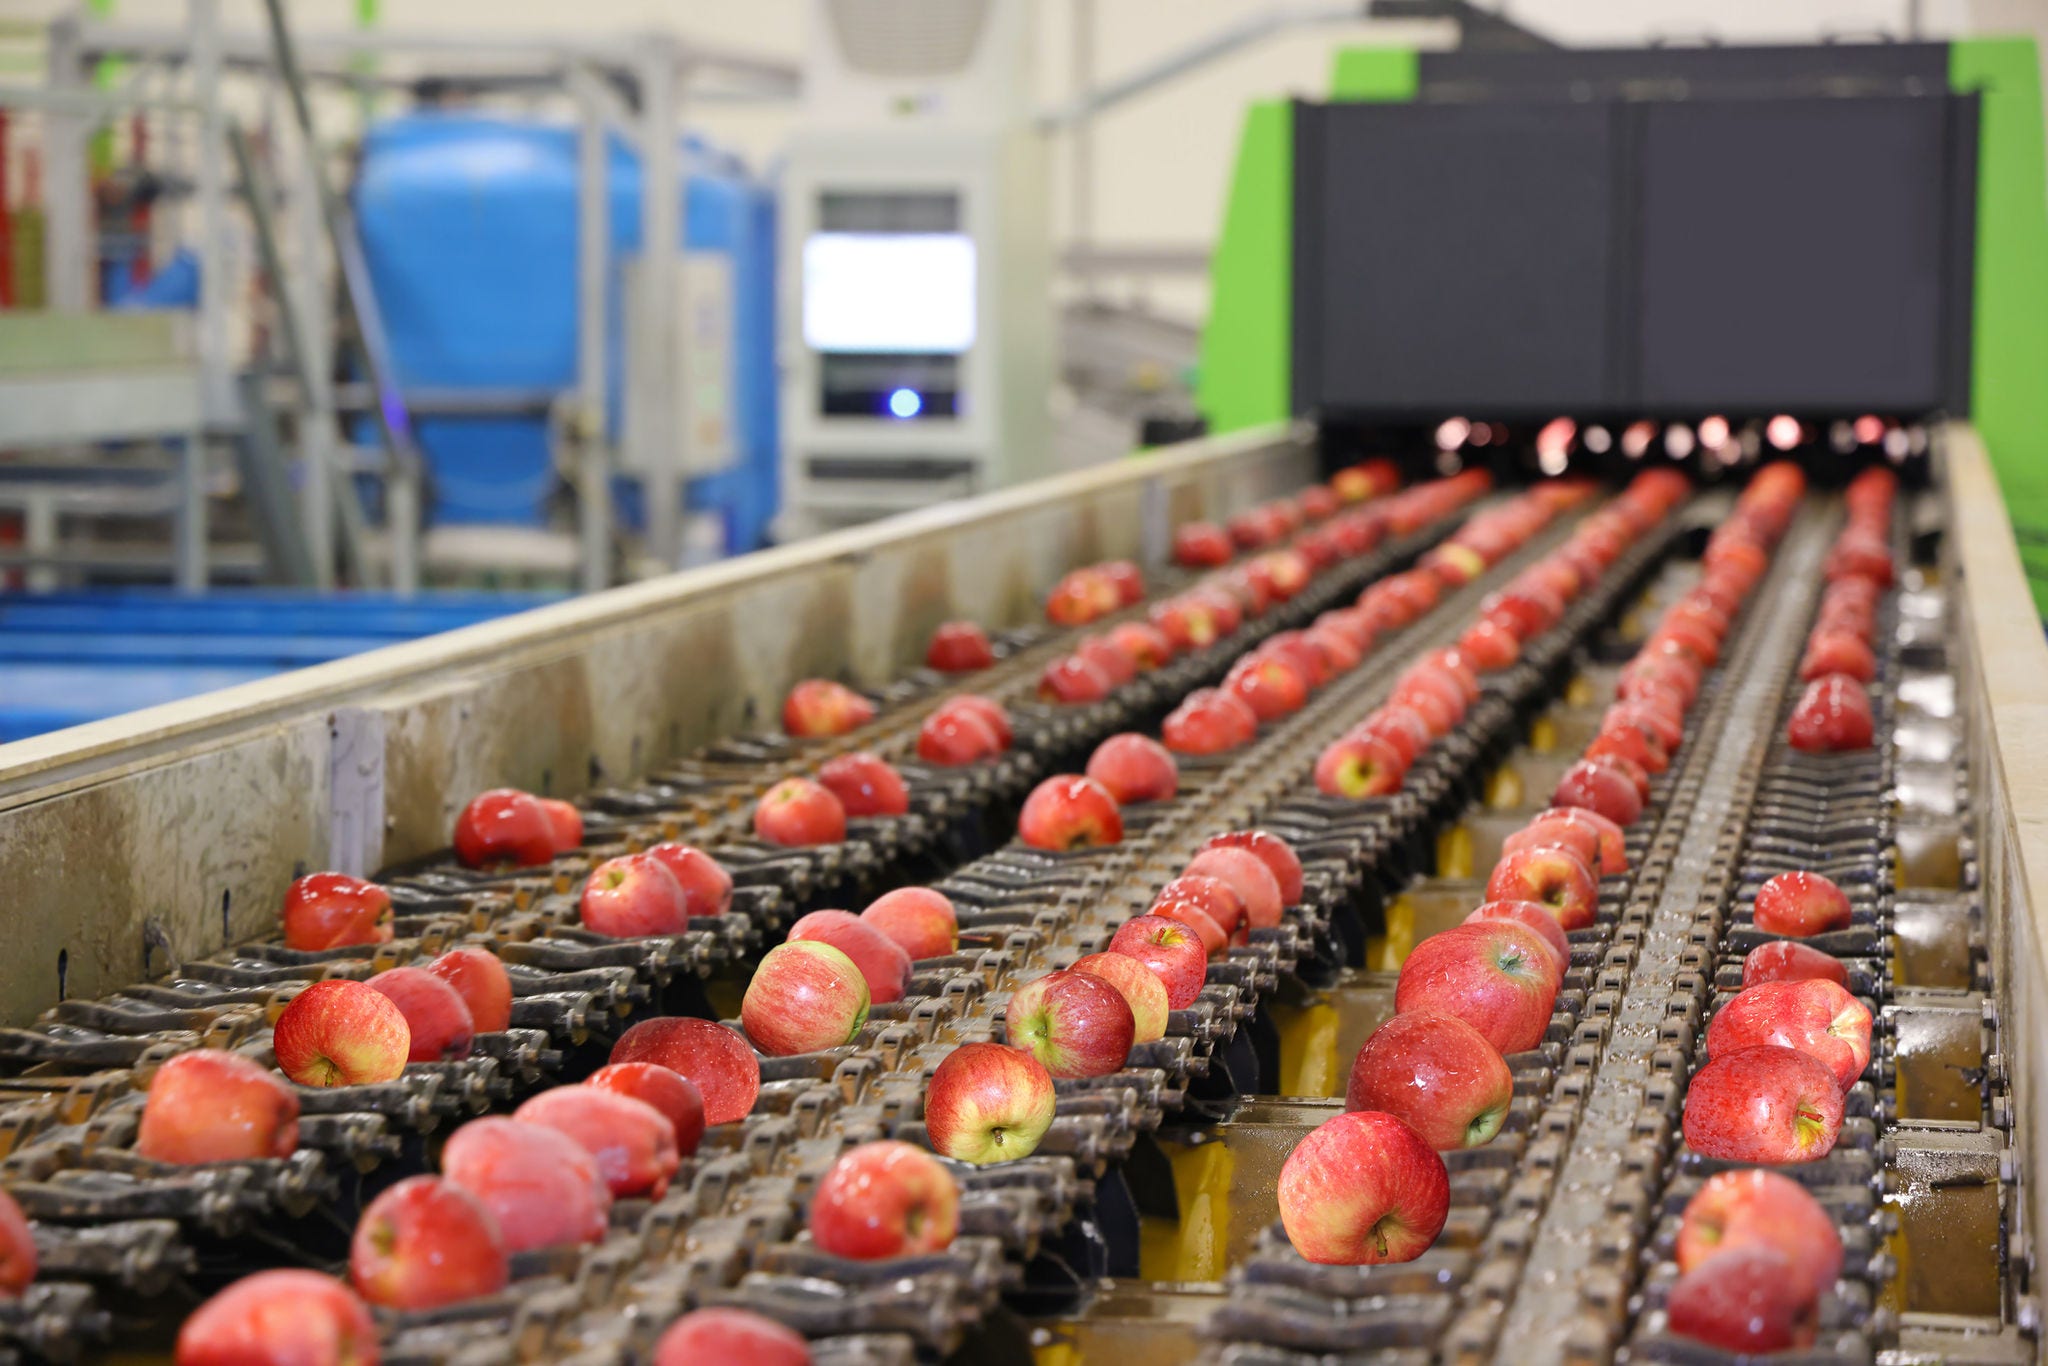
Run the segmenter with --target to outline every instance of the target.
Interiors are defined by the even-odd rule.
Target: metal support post
[[[302,477],[300,489],[301,512],[317,588],[328,589],[335,584],[335,482],[348,475],[340,468],[331,343],[334,323],[324,234],[315,179],[321,173],[317,146],[302,138],[299,155],[285,173],[286,212],[289,219],[295,268],[276,283],[288,297],[298,325],[294,330],[302,352],[302,378],[305,404],[298,427]]]
[[[680,564],[682,483],[679,476],[680,444],[675,426],[679,328],[676,308],[680,237],[680,200],[677,116],[678,53],[668,35],[649,35],[649,51],[641,63],[644,177],[641,289],[643,307],[636,310],[635,334],[630,344],[639,347],[639,360],[631,369],[644,390],[633,397],[644,419],[638,433],[642,446],[633,465],[643,477],[651,553],[669,570]]]
[[[578,259],[578,383],[569,429],[579,516],[579,583],[584,592],[598,591],[610,584],[611,505],[606,414],[607,339],[606,334],[607,277],[610,267],[607,134],[605,107],[596,93],[602,78],[587,65],[573,67],[570,80],[579,114]]]
[[[1073,125],[1070,138],[1071,249],[1085,255],[1094,242],[1094,121],[1082,119]],[[1096,11],[1095,0],[1073,0],[1070,18],[1072,25],[1072,91],[1076,101],[1085,99],[1095,85]],[[1096,292],[1097,277],[1091,271],[1082,278],[1083,292],[1092,297]]]
[[[208,588],[208,482],[207,437],[202,425],[187,435],[179,458],[177,475],[178,503],[174,532],[175,561],[174,582],[179,592],[200,593]]]
[[[23,550],[29,558],[24,581],[27,591],[37,593],[54,592],[59,586],[59,570],[51,559],[59,547],[59,514],[55,490],[32,489],[24,491],[21,503],[23,518]]]
[[[66,109],[60,105],[43,113],[45,214],[45,299],[52,312],[75,313],[91,309],[97,293],[93,279],[94,235],[88,156],[94,117],[81,109]],[[73,92],[85,87],[85,58],[80,48],[79,18],[74,14],[55,19],[48,28],[47,83],[52,91]]]
[[[227,196],[225,122],[219,94],[223,67],[219,0],[188,0],[193,94],[201,109],[196,144],[195,195],[198,214],[197,243],[200,275],[197,348],[207,423],[211,426],[228,425],[234,414],[228,322],[229,272],[226,258]]]

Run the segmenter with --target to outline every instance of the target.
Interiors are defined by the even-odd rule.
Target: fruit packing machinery
[[[961,908],[962,953],[920,963],[911,989],[842,1050],[764,1062],[762,1098],[746,1121],[713,1129],[662,1201],[621,1202],[602,1245],[521,1255],[505,1295],[425,1315],[384,1317],[389,1361],[633,1360],[677,1311],[704,1302],[751,1304],[806,1330],[821,1361],[1017,1360],[1029,1341],[1041,1361],[1215,1359],[1276,1366],[1376,1351],[1391,1360],[1719,1360],[1660,1329],[1677,1210],[1708,1169],[1675,1134],[1683,1081],[1712,1008],[1739,983],[1747,896],[1781,867],[1817,867],[1851,889],[1857,924],[1822,946],[1850,957],[1852,990],[1881,1008],[1882,1037],[1835,1154],[1800,1171],[1838,1217],[1850,1255],[1811,1361],[2032,1359],[2011,1072],[1987,965],[2002,939],[1979,885],[1978,766],[1968,763],[1952,543],[1934,535],[1946,510],[1936,494],[1903,497],[1892,520],[1907,574],[1882,613],[1878,746],[1859,755],[1798,756],[1781,742],[1791,674],[1839,503],[1813,489],[1694,707],[1686,741],[1629,834],[1630,872],[1603,880],[1599,923],[1573,935],[1574,962],[1544,1044],[1512,1059],[1518,1100],[1492,1145],[1452,1155],[1454,1213],[1438,1247],[1408,1266],[1329,1268],[1306,1264],[1273,1226],[1271,1176],[1256,1160],[1338,1108],[1348,1052],[1392,1006],[1390,965],[1440,905],[1461,920],[1472,873],[1547,790],[1658,602],[1676,597],[1726,493],[1702,492],[1628,552],[1415,766],[1397,797],[1345,803],[1319,795],[1307,776],[1319,748],[1383,696],[1402,665],[1454,637],[1480,598],[1565,535],[1583,507],[1398,634],[1242,752],[1184,763],[1178,798],[1133,810],[1121,845],[1061,856],[1006,842],[1021,792],[1118,729],[1144,728],[1262,637],[1306,620],[1433,545],[1470,507],[1318,576],[1303,595],[1097,704],[1049,708],[1023,699],[1068,632],[1025,626],[1002,638],[998,668],[951,681],[919,673],[880,691],[877,721],[840,741],[730,738],[588,794],[585,848],[534,875],[484,877],[430,856],[396,865],[397,940],[376,950],[301,954],[257,942],[179,962],[155,983],[58,1005],[0,1039],[10,1101],[0,1113],[0,1175],[36,1221],[45,1275],[21,1302],[0,1307],[0,1338],[28,1356],[73,1356],[175,1324],[198,1288],[263,1265],[338,1262],[357,1211],[389,1180],[427,1167],[434,1142],[462,1118],[592,1070],[631,1019],[658,1013],[735,1014],[733,971],[805,910],[929,881]],[[1308,889],[1281,925],[1212,963],[1203,995],[1116,1075],[1060,1084],[1059,1120],[1031,1159],[962,1173],[962,1237],[943,1254],[871,1267],[824,1256],[799,1237],[805,1193],[844,1146],[878,1137],[922,1138],[922,1083],[955,1043],[996,1036],[1013,973],[1061,965],[1100,946],[1212,832],[1258,824],[1296,844]],[[180,1172],[128,1152],[149,1068],[200,1043],[256,1050],[291,991],[320,975],[363,976],[464,939],[488,943],[514,972],[514,1026],[462,1062],[413,1066],[391,1085],[308,1094],[301,1150],[290,1159]],[[984,690],[1011,706],[1019,740],[1003,761],[956,770],[904,762],[913,815],[855,825],[845,845],[785,851],[750,840],[743,813],[772,781],[856,745],[901,761],[939,692]],[[606,941],[576,929],[573,890],[602,857],[674,835],[709,846],[737,879],[734,913],[670,941]]]

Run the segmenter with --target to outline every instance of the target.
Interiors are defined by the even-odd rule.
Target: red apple
[[[1874,735],[1874,718],[1868,696],[1862,684],[1846,674],[1828,674],[1809,682],[1796,705],[1787,726],[1788,742],[1796,749],[1807,752],[1834,752],[1870,748]]]
[[[487,1117],[470,1121],[453,1131],[442,1152],[442,1169],[446,1180],[475,1197],[494,1216],[507,1251],[513,1253],[562,1244],[598,1242],[605,1234],[613,1197],[594,1158],[578,1142],[553,1127],[508,1118]]]
[[[161,1063],[151,1080],[136,1140],[136,1152],[150,1160],[178,1165],[287,1158],[298,1148],[299,1099],[274,1073],[244,1055],[207,1047],[176,1055]]]
[[[1553,846],[1537,846],[1506,854],[1496,865],[1485,889],[1489,900],[1518,900],[1541,904],[1556,916],[1561,927],[1567,930],[1584,928],[1597,922],[1598,885],[1593,873],[1581,859],[1569,849]]]
[[[1098,976],[1066,970],[1052,973],[1027,983],[1012,994],[1004,1019],[1007,1043],[1030,1052],[1056,1078],[1094,1077],[1120,1070],[1127,1059],[1135,1034],[1135,1016],[1121,992]]]
[[[1133,1045],[1163,1038],[1170,1010],[1166,988],[1157,974],[1135,958],[1122,954],[1105,952],[1085,956],[1075,961],[1069,970],[1099,977],[1122,994],[1134,1017]]]
[[[1119,804],[1127,804],[1171,799],[1178,791],[1178,766],[1171,752],[1158,742],[1140,733],[1128,732],[1109,737],[1098,746],[1088,761],[1086,775],[1104,787]]]
[[[1582,759],[1565,772],[1550,798],[1554,806],[1583,807],[1621,826],[1632,824],[1642,814],[1643,802],[1635,787],[1624,773],[1600,761]]]
[[[1793,1047],[1827,1064],[1845,1093],[1861,1077],[1870,1060],[1871,1011],[1841,985],[1822,979],[1763,983],[1744,989],[1714,1015],[1705,1038],[1710,1057],[1766,1044]]]
[[[1466,917],[1465,924],[1486,921],[1506,921],[1520,925],[1536,934],[1554,954],[1559,979],[1568,968],[1571,960],[1570,941],[1563,927],[1548,907],[1540,903],[1521,900],[1490,900],[1476,908]]]
[[[948,698],[933,714],[971,714],[979,718],[996,738],[998,751],[1007,750],[1013,741],[1013,726],[1008,711],[994,699],[977,693],[963,692]]]
[[[1448,1173],[1440,1156],[1418,1133],[1393,1115],[1374,1112],[1350,1112],[1330,1118],[1301,1139],[1284,1161],[1276,1191],[1284,1229],[1296,1251],[1310,1262],[1338,1265],[1363,1265],[1412,1261],[1431,1247],[1447,1220],[1450,1195]]]
[[[905,952],[913,961],[950,955],[958,950],[958,918],[952,903],[944,894],[927,887],[905,887],[886,893],[861,912],[860,919],[871,925]]]
[[[392,1080],[402,1073],[411,1048],[410,1030],[402,1010],[387,996],[366,983],[345,979],[326,979],[312,983],[294,997],[280,1014],[273,1029],[273,1049],[279,1068],[297,1084],[316,1087],[368,1084]]]
[[[426,970],[452,987],[469,1010],[476,1034],[504,1031],[510,1025],[512,993],[509,975],[501,961],[487,950],[471,945],[463,945],[450,950],[428,964]]]
[[[760,1088],[760,1066],[754,1051],[738,1033],[714,1022],[690,1017],[657,1017],[632,1026],[614,1045],[607,1061],[614,1065],[641,1061],[667,1067],[690,1081],[700,1093],[706,1125],[717,1125],[743,1118],[752,1110]]]
[[[1452,543],[1438,547],[1423,557],[1420,563],[1451,588],[1462,587],[1477,578],[1486,569],[1486,559],[1468,545]]]
[[[1207,979],[1207,956],[1196,934],[1185,925],[1164,917],[1145,915],[1129,919],[1112,937],[1108,952],[1129,956],[1156,973],[1166,990],[1170,1009],[1183,1009],[1194,1003]]]
[[[1213,835],[1204,845],[1202,852],[1218,848],[1241,848],[1259,858],[1274,876],[1281,892],[1282,905],[1289,906],[1300,904],[1304,890],[1304,876],[1301,861],[1289,844],[1279,836],[1260,830],[1242,830]]]
[[[1751,1247],[1767,1247],[1783,1256],[1808,1295],[1817,1296],[1833,1286],[1843,1264],[1843,1247],[1832,1217],[1801,1183],[1778,1173],[1754,1168],[1720,1172],[1710,1177],[1684,1208],[1674,1257],[1681,1272],[1689,1272],[1723,1253]]]
[[[1174,646],[1162,631],[1146,622],[1123,622],[1113,627],[1108,633],[1108,641],[1131,660],[1140,672],[1148,672],[1162,666],[1173,658]]]
[[[1030,1156],[1055,1118],[1055,1091],[1052,1076],[1038,1060],[1023,1050],[992,1043],[967,1043],[956,1048],[935,1068],[925,1092],[925,1124],[933,1148],[944,1156],[977,1166]]]
[[[465,1001],[448,981],[421,968],[401,965],[370,977],[366,985],[389,998],[403,1015],[410,1039],[407,1062],[438,1062],[468,1057],[475,1031],[475,1022]]]
[[[812,1356],[804,1336],[762,1315],[734,1308],[716,1307],[696,1310],[676,1320],[657,1342],[652,1366],[700,1366],[713,1362],[745,1362],[749,1366],[812,1366]]]
[[[1184,594],[1155,605],[1148,614],[1148,621],[1163,634],[1177,651],[1205,648],[1225,633],[1213,608],[1206,600],[1191,594]]]
[[[289,1269],[259,1272],[232,1283],[195,1310],[178,1331],[174,1358],[175,1366],[254,1366],[259,1363],[298,1366],[373,1366],[378,1359],[378,1330],[366,1307],[339,1280],[314,1271]]]
[[[1313,778],[1318,790],[1328,795],[1358,800],[1389,795],[1399,792],[1404,782],[1407,765],[1392,743],[1382,738],[1351,733],[1338,738],[1323,749],[1314,765]]]
[[[1693,1076],[1685,1095],[1683,1133],[1689,1147],[1707,1157],[1746,1163],[1779,1164],[1817,1160],[1832,1151],[1843,1119],[1843,1095],[1828,1065],[1796,1049],[1774,1045],[1743,1049],[1714,1057]]]
[[[1276,655],[1254,655],[1234,666],[1226,676],[1224,689],[1245,701],[1260,721],[1273,721],[1297,711],[1307,702],[1311,682],[1294,663]]]
[[[1306,631],[1281,631],[1268,638],[1248,659],[1275,658],[1291,666],[1311,690],[1321,687],[1334,677],[1338,669],[1337,661]]]
[[[1181,754],[1205,755],[1225,752],[1250,742],[1257,735],[1258,715],[1240,696],[1219,689],[1194,689],[1162,723],[1161,737],[1168,749]]]
[[[880,1005],[900,1000],[907,991],[914,970],[909,954],[874,924],[845,910],[821,910],[808,913],[795,922],[788,933],[788,942],[811,941],[830,945],[851,960],[866,984],[870,1002]]]
[[[468,1192],[435,1176],[409,1176],[384,1191],[365,1209],[352,1238],[349,1262],[350,1281],[368,1303],[404,1311],[433,1309],[500,1292],[509,1282],[508,1258],[494,1216]]]
[[[927,716],[921,725],[917,745],[918,757],[925,762],[947,767],[964,765],[992,757],[1002,752],[1003,746],[996,733],[983,716],[965,708],[943,707]]]
[[[1041,674],[1037,690],[1039,700],[1062,705],[1074,705],[1098,701],[1107,697],[1117,685],[1114,677],[1093,660],[1076,655],[1068,655],[1053,661]]]
[[[1363,660],[1366,648],[1359,644],[1350,630],[1321,624],[1320,620],[1302,633],[1303,641],[1321,654],[1328,663],[1330,676],[1335,676],[1356,668]]]
[[[1587,746],[1582,754],[1585,759],[1618,758],[1641,767],[1648,774],[1662,773],[1669,767],[1669,759],[1662,746],[1642,729],[1630,724],[1623,724],[1610,729],[1602,729]]]
[[[579,902],[579,917],[584,928],[601,935],[624,938],[680,934],[688,926],[688,909],[683,889],[664,861],[641,852],[610,859],[598,865],[586,880]]]
[[[1230,935],[1200,903],[1183,896],[1163,894],[1149,906],[1146,914],[1174,920],[1184,925],[1195,933],[1206,955],[1212,957],[1223,952],[1230,942]]]
[[[458,816],[453,839],[456,855],[464,865],[474,868],[499,865],[535,866],[549,862],[557,852],[556,833],[551,819],[539,800],[522,790],[503,788],[488,790],[473,798]]]
[[[1801,1277],[1793,1263],[1774,1249],[1755,1245],[1716,1256],[1679,1277],[1669,1291],[1666,1310],[1669,1332],[1748,1359],[1757,1355],[1810,1347],[1817,1337],[1817,1308],[1814,1296],[1801,1290]]]
[[[1280,885],[1263,858],[1248,848],[1225,847],[1204,847],[1183,869],[1183,876],[1213,877],[1222,881],[1238,894],[1244,905],[1248,928],[1270,928],[1279,924],[1286,904]]]
[[[1677,749],[1683,738],[1682,716],[1668,712],[1651,704],[1625,701],[1613,704],[1603,715],[1600,728],[1603,732],[1624,725],[1632,725],[1657,742],[1668,754]]]
[[[846,812],[832,791],[809,779],[794,777],[781,780],[768,790],[757,803],[753,817],[754,835],[769,843],[791,847],[841,843],[846,837]]]
[[[12,1195],[0,1190],[0,1295],[19,1296],[34,1279],[38,1269],[38,1257],[31,1229],[24,1213]]]
[[[1176,529],[1173,540],[1173,555],[1175,562],[1185,567],[1198,568],[1214,567],[1228,563],[1235,552],[1229,535],[1223,528],[1209,522],[1189,522]]]
[[[993,666],[995,658],[989,638],[979,625],[970,621],[948,621],[940,624],[933,633],[926,652],[926,664],[933,669],[951,673],[970,672]]]
[[[1854,919],[1849,899],[1838,885],[1822,875],[1804,871],[1791,871],[1771,877],[1759,888],[1754,901],[1754,922],[1759,931],[1800,938],[1849,927]]]
[[[1123,593],[1115,579],[1098,566],[1089,566],[1072,571],[1059,581],[1048,596],[1045,615],[1053,624],[1067,626],[1087,624],[1123,605]]]
[[[1117,801],[1102,784],[1087,776],[1059,775],[1041,781],[1028,796],[1019,815],[1018,836],[1026,845],[1049,850],[1072,850],[1118,843],[1123,835],[1123,822]]]
[[[1231,884],[1217,877],[1201,874],[1183,874],[1164,885],[1155,900],[1154,907],[1171,902],[1184,902],[1198,908],[1226,938],[1245,924],[1247,912],[1244,899]]]
[[[818,782],[838,798],[846,815],[850,818],[904,815],[909,810],[909,793],[901,775],[894,767],[870,751],[858,751],[834,757],[819,768]]]
[[[1835,580],[1851,577],[1866,579],[1880,588],[1889,587],[1894,580],[1894,567],[1889,549],[1881,537],[1862,533],[1852,527],[1843,532],[1831,550],[1825,570],[1828,579]]]
[[[1386,1112],[1408,1124],[1434,1149],[1448,1150],[1480,1146],[1490,1141],[1505,1120],[1513,1095],[1514,1079],[1499,1051],[1480,1032],[1453,1016],[1429,1012],[1397,1014],[1375,1030],[1356,1055],[1348,1079],[1345,1110]]]
[[[288,887],[281,914],[285,947],[304,952],[389,942],[394,934],[392,904],[388,892],[378,885],[340,873],[326,872],[299,877]]]
[[[782,708],[782,726],[789,736],[803,738],[836,736],[847,733],[872,720],[875,714],[875,706],[869,699],[837,681],[813,678],[802,680],[792,687]]]
[[[733,881],[729,872],[713,858],[699,849],[676,841],[652,845],[644,853],[664,864],[683,890],[686,912],[691,917],[719,915],[730,909]]]
[[[870,1002],[869,991],[860,970],[846,954],[828,943],[807,940],[787,942],[770,949],[756,969],[744,995],[740,1017],[750,1041],[763,1053],[779,1057],[821,1051],[853,1042],[867,1020]]]
[[[810,1202],[808,1222],[813,1244],[830,1255],[865,1261],[931,1254],[950,1246],[958,1228],[959,1187],[950,1172],[929,1153],[906,1142],[885,1140],[860,1144],[839,1157],[820,1180]]]
[[[1591,828],[1596,834],[1598,841],[1598,858],[1595,870],[1602,876],[1625,872],[1629,865],[1623,828],[1609,818],[1587,808],[1564,806],[1553,806],[1537,813],[1531,820],[1531,826],[1559,821]]]
[[[1547,847],[1562,848],[1575,855],[1591,869],[1600,864],[1600,836],[1590,824],[1559,818],[1538,819],[1503,838],[1501,851],[1503,858],[1526,850]]]
[[[670,1123],[679,1157],[687,1157],[695,1153],[705,1128],[704,1101],[694,1082],[668,1067],[646,1061],[607,1064],[593,1072],[584,1085],[634,1099],[654,1108]]]
[[[1848,983],[1847,969],[1840,959],[1812,947],[1785,940],[1775,940],[1752,949],[1744,959],[1742,984],[1744,988],[1768,982],[1827,980],[1846,987]]]
[[[1073,652],[1075,657],[1092,664],[1108,678],[1113,688],[1122,686],[1135,679],[1139,671],[1137,660],[1107,635],[1090,635],[1077,642]]]
[[[1454,1015],[1476,1028],[1504,1055],[1528,1050],[1540,1043],[1548,1027],[1559,979],[1552,949],[1532,932],[1505,920],[1463,925],[1431,935],[1416,944],[1401,968],[1396,990],[1396,1010],[1402,1013],[1427,1010]]]
[[[1423,684],[1405,683],[1398,686],[1389,699],[1389,706],[1401,708],[1413,713],[1422,720],[1432,739],[1449,733],[1463,717],[1462,703],[1454,703],[1445,696]]]
[[[1405,765],[1410,765],[1431,744],[1435,734],[1427,720],[1411,706],[1392,704],[1379,707],[1346,734],[1381,739],[1394,746]]]
[[[1459,639],[1457,649],[1477,668],[1486,672],[1495,672],[1512,666],[1519,659],[1520,643],[1513,633],[1498,622],[1482,619],[1469,628]]]
[[[599,1173],[614,1198],[662,1198],[681,1162],[674,1126],[656,1107],[610,1089],[584,1085],[550,1087],[526,1100],[513,1112],[515,1121],[551,1128],[570,1138],[595,1161]]]
[[[554,838],[555,853],[571,852],[582,845],[584,832],[584,821],[582,813],[573,803],[560,799],[542,797],[537,798],[547,815]]]

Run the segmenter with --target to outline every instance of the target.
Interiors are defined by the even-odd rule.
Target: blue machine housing
[[[441,389],[565,391],[576,380],[577,132],[571,126],[468,112],[428,112],[381,120],[366,135],[353,203],[401,386]],[[739,161],[683,138],[682,247],[727,256],[733,283],[731,411],[735,460],[731,469],[690,483],[686,506],[722,519],[728,552],[761,546],[777,506],[777,413],[774,359],[774,203],[771,188],[747,175]],[[543,418],[430,417],[415,423],[434,478],[431,518],[439,522],[541,524],[555,485]],[[620,430],[624,346],[621,299],[624,258],[642,250],[640,160],[620,138],[609,143],[607,184],[612,270],[607,285],[608,419],[614,435]],[[642,514],[637,486],[621,486],[616,502],[622,522],[637,526]]]

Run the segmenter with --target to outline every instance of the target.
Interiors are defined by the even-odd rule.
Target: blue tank
[[[367,133],[354,193],[355,212],[402,386],[565,391],[576,381],[577,132],[572,126],[465,112],[432,112],[381,120]],[[728,257],[733,283],[732,356],[733,468],[690,485],[686,505],[722,519],[728,551],[741,552],[761,545],[776,507],[777,432],[773,321],[775,243],[772,193],[732,158],[683,138],[682,246]],[[555,481],[542,418],[420,418],[417,433],[433,474],[432,518],[440,522],[542,524]],[[617,440],[623,367],[622,260],[641,249],[641,177],[638,156],[615,137],[608,145],[608,189],[613,271],[607,285],[609,421]],[[619,514],[629,526],[641,518],[636,486],[620,488]]]

